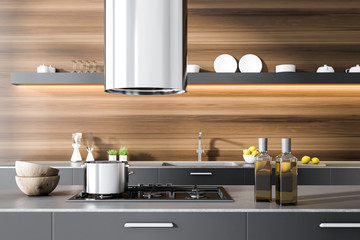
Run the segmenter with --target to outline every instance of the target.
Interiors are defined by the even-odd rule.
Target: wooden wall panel
[[[276,155],[280,150],[280,137],[292,137],[294,153],[300,157],[304,154],[317,155],[323,160],[357,160],[360,153],[360,86],[325,85],[303,86],[253,86],[249,85],[235,86],[189,86],[187,94],[175,96],[122,96],[103,93],[103,86],[10,86],[10,72],[21,71],[33,71],[42,63],[51,64],[62,71],[72,71],[72,59],[95,59],[98,63],[98,72],[103,71],[103,1],[95,0],[30,1],[24,0],[0,0],[0,162],[22,160],[61,160],[68,161],[71,155],[71,133],[93,131],[95,136],[95,155],[97,159],[106,158],[106,150],[124,145],[129,147],[131,160],[167,161],[172,160],[196,160],[197,133],[202,130],[206,149],[205,160],[222,161],[241,160],[242,149],[257,144],[257,137],[269,137],[271,154]],[[333,65],[338,72],[360,62],[360,5],[357,0],[334,1],[308,0],[295,1],[276,0],[272,1],[258,0],[189,0],[189,62],[201,65],[205,71],[212,71],[213,60],[220,54],[229,53],[238,59],[246,53],[254,53],[261,57],[264,63],[264,71],[272,72],[278,63],[295,63],[299,71],[313,72],[321,64]],[[86,154],[82,148],[84,159]]]

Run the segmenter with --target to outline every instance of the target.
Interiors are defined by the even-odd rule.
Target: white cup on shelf
[[[195,65],[189,64],[191,65],[187,65],[187,72],[190,73],[199,73],[200,71],[200,67],[199,65]]]
[[[276,65],[276,71],[277,73],[286,72],[295,72],[296,70],[296,66],[293,64],[282,64],[280,65]]]

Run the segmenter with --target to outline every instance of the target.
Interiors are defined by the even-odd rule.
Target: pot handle
[[[134,175],[136,173],[133,171],[128,171],[128,175]],[[126,167],[129,168],[131,166],[128,164],[126,164]]]

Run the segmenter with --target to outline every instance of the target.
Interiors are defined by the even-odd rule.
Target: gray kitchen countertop
[[[299,186],[298,206],[292,206],[280,207],[274,203],[255,203],[253,199],[254,186],[226,186],[225,188],[235,201],[234,202],[212,203],[190,202],[85,202],[78,202],[74,203],[66,202],[66,199],[81,191],[82,186],[59,186],[48,196],[30,197],[25,195],[15,186],[11,187],[0,187],[0,212],[360,212],[360,186]]]
[[[312,166],[314,165],[299,166],[299,168],[360,168],[360,161],[323,161],[320,163],[325,163],[327,166]],[[162,166],[163,161],[130,161],[129,164],[132,168],[189,168],[185,166]],[[69,161],[28,161],[31,162],[47,165],[54,167],[63,168],[82,168],[83,166],[82,162],[77,163],[73,163]],[[253,168],[255,164],[249,164],[243,161],[234,161],[236,164],[236,166],[192,166],[191,168]],[[0,162],[0,168],[15,168],[15,161],[10,162]],[[206,162],[208,161],[203,161]]]

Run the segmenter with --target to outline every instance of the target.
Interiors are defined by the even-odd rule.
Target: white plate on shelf
[[[253,54],[246,54],[241,58],[239,62],[239,66],[240,72],[245,73],[260,73],[262,69],[262,62],[260,58]]]
[[[214,62],[214,68],[215,72],[220,73],[235,73],[237,69],[237,63],[236,59],[232,56],[228,54],[222,54],[217,57]]]

